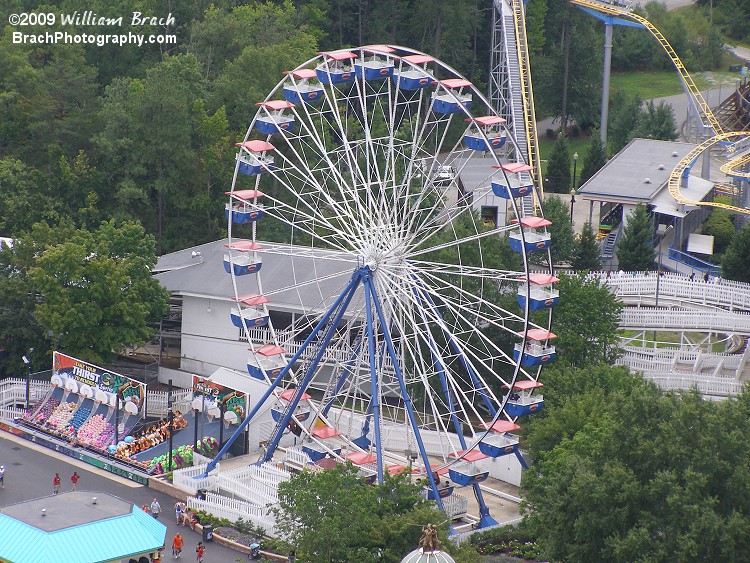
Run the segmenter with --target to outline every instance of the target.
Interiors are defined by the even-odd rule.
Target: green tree
[[[606,287],[600,285],[598,280],[588,278],[582,274],[572,274],[560,273],[560,281],[556,285],[561,297],[554,311],[552,331],[557,335],[556,346],[562,361],[569,365],[576,366],[595,365],[599,363],[612,363],[620,355],[619,340],[617,333],[622,304]]]
[[[710,559],[741,561],[750,557],[750,542],[745,531],[750,521],[745,508],[744,491],[750,487],[744,463],[750,456],[748,411],[750,402],[747,395],[718,404],[703,400],[697,392],[665,393],[624,369],[601,366],[595,369],[571,370],[549,369],[548,395],[555,397],[542,414],[530,421],[526,437],[537,464],[524,475],[522,483],[529,523],[545,558],[562,561],[692,561]],[[707,459],[704,448],[709,448],[713,453]]]
[[[587,181],[606,164],[607,161],[605,148],[601,141],[600,135],[597,130],[593,130],[591,134],[591,139],[584,156],[584,160],[580,175],[579,185],[583,184]]]
[[[74,228],[69,221],[54,227],[41,223],[35,224],[29,234],[22,236],[19,245],[24,254],[33,249],[34,259],[29,262],[28,279],[33,290],[35,322],[44,328],[44,333],[53,335],[60,348],[74,355],[96,363],[111,360],[126,347],[142,345],[151,339],[155,331],[148,324],[159,321],[167,310],[168,294],[150,274],[156,262],[154,237],[145,234],[141,225],[130,221],[118,226],[114,221],[103,222],[94,232]]]
[[[673,141],[677,139],[679,135],[673,112],[671,105],[663,101],[656,105],[652,101],[648,101],[642,110],[638,119],[638,124],[634,134],[635,137],[661,140]]]
[[[601,269],[601,263],[599,257],[599,247],[596,240],[596,234],[593,229],[590,221],[586,221],[581,232],[580,236],[576,239],[572,264],[574,270],[581,271],[583,270],[594,271]]]
[[[569,193],[571,186],[571,160],[568,142],[563,132],[560,132],[554,145],[548,160],[545,178],[545,186],[548,191],[559,193]]]
[[[653,219],[647,207],[639,203],[627,217],[622,237],[618,243],[616,253],[620,269],[628,271],[642,271],[654,269],[655,250],[652,242],[653,236]]]
[[[729,246],[724,254],[722,262],[722,276],[727,279],[745,282],[750,282],[750,223],[740,231]]]
[[[277,512],[277,525],[305,561],[317,562],[340,561],[400,561],[405,554],[417,547],[423,525],[430,523],[438,525],[441,539],[445,540],[447,533],[444,515],[421,497],[419,485],[412,484],[405,472],[395,477],[387,477],[382,485],[366,485],[358,474],[359,469],[349,464],[316,474],[304,472],[279,485],[279,508]]]
[[[552,224],[548,229],[551,237],[551,250],[553,264],[567,263],[573,258],[575,246],[573,229],[570,219],[570,208],[561,198],[553,194],[545,196],[544,211],[545,218],[549,220]],[[532,254],[532,259],[536,260],[541,259],[543,255]]]
[[[714,254],[723,254],[736,237],[736,231],[730,214],[722,209],[717,208],[712,211],[702,228],[702,234],[714,237]]]
[[[637,93],[629,96],[624,93],[619,91],[615,91],[610,100],[609,108],[610,113],[608,133],[608,142],[610,146],[609,154],[615,154],[627,145],[633,137],[634,132],[638,126],[642,111],[642,100]]]

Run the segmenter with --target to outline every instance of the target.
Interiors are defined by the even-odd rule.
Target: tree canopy
[[[590,271],[598,271],[601,267],[601,262],[599,258],[599,247],[596,240],[596,235],[590,221],[586,221],[579,236],[575,241],[572,263],[573,268],[577,271],[587,270]]]
[[[750,484],[747,468],[750,460],[750,396],[724,402],[704,401],[696,392],[666,393],[622,368],[600,367],[564,371],[553,367],[545,371],[546,397],[554,397],[553,403],[530,422],[526,437],[537,462],[524,476],[522,486],[529,523],[535,531],[538,545],[546,558],[558,561],[692,561],[712,559],[742,562],[750,557],[750,543],[747,532],[750,522],[746,501]]]
[[[722,276],[727,279],[745,282],[750,282],[750,224],[748,224],[736,235],[724,254],[722,262]]]
[[[437,525],[445,549],[450,551],[445,516],[420,496],[420,485],[411,483],[405,473],[393,477],[387,476],[383,484],[373,486],[364,483],[357,467],[348,464],[318,473],[304,472],[279,485],[278,527],[296,549],[299,557],[312,562],[345,561],[399,561],[409,552],[417,547],[423,527],[429,523]]]
[[[562,193],[568,193],[571,188],[571,157],[568,142],[562,131],[558,135],[549,157],[545,178],[545,187],[549,192]]]

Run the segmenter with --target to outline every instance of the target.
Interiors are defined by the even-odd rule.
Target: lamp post
[[[577,152],[574,152],[572,156],[573,156],[573,169],[572,184],[571,193],[574,193],[576,188],[576,184],[577,164],[578,156],[579,156]]]
[[[26,374],[25,397],[25,410],[28,411],[30,407],[30,383],[31,367],[30,356],[34,349],[30,348],[27,354],[21,357],[26,366]]]
[[[571,193],[570,210],[570,218],[571,226],[573,223],[573,217],[574,205],[576,201],[575,197],[576,193],[574,189]]]

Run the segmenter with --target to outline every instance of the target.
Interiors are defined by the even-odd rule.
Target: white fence
[[[276,536],[277,532],[275,524],[275,519],[270,509],[265,507],[259,507],[247,502],[226,497],[213,493],[207,493],[205,500],[192,497],[188,498],[187,506],[194,510],[203,510],[215,516],[235,522],[241,518],[245,521],[249,521],[255,526],[262,527],[267,535],[272,536]]]
[[[750,335],[750,314],[724,311],[709,311],[668,309],[648,307],[629,307],[622,311],[620,319],[620,329],[684,330],[690,331],[715,332]]]
[[[729,309],[750,311],[750,284],[720,279],[705,282],[701,277],[691,281],[688,276],[668,273],[659,278],[659,294],[661,298],[699,305],[705,305]],[[656,294],[657,276],[655,272],[626,272],[622,273],[612,272],[608,276],[606,272],[590,274],[598,278],[616,295],[626,304],[637,304],[642,302],[645,296],[652,302]]]
[[[173,473],[173,485],[181,490],[189,493],[195,495],[199,489],[203,489],[212,491],[216,490],[216,478],[217,474],[220,469],[217,464],[217,471],[213,472],[204,478],[196,478],[206,472],[207,464],[199,464],[191,467],[175,470]]]

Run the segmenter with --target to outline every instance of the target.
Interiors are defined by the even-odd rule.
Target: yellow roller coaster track
[[[633,20],[641,24],[654,36],[664,49],[678,72],[694,101],[704,124],[712,129],[716,135],[723,133],[723,129],[682,62],[670,44],[657,28],[645,18],[626,9],[594,0],[569,0],[573,4],[586,7],[610,15],[614,15]]]
[[[750,163],[750,153],[747,154],[741,155],[721,166],[720,170],[727,175],[735,177],[750,178],[750,172],[739,169]]]
[[[543,195],[543,179],[536,124],[535,112],[533,100],[533,92],[529,62],[523,4],[522,0],[511,0],[514,17],[514,23],[517,41],[516,40],[518,58],[522,100],[523,100],[523,112],[526,130],[527,147],[529,163],[533,168],[532,175],[535,185],[539,186],[539,193]],[[537,207],[539,202],[536,202]]]
[[[718,143],[741,137],[747,136],[748,132],[729,132],[720,134],[703,142],[687,154],[677,165],[671,173],[668,183],[668,188],[673,198],[680,203],[713,207],[724,209],[737,213],[750,215],[750,210],[716,202],[697,202],[684,197],[680,192],[681,179],[686,171],[699,156],[705,151],[710,149]],[[740,157],[724,166],[729,166],[734,162],[745,158]]]
[[[714,131],[715,136],[700,144],[681,160],[670,176],[668,184],[669,191],[677,202],[697,206],[705,206],[725,209],[732,212],[750,215],[750,210],[725,204],[713,202],[694,201],[683,196],[680,192],[680,184],[682,175],[702,153],[720,142],[744,136],[748,136],[748,132],[724,132],[720,124],[677,54],[659,30],[645,18],[620,7],[594,0],[569,0],[573,4],[586,7],[610,15],[614,15],[633,20],[641,24],[654,36],[664,49],[674,65],[695,103],[703,123]],[[721,167],[722,172],[727,173],[731,172],[733,176],[741,176],[745,173],[734,171],[740,166],[750,161],[750,157],[739,157]]]

